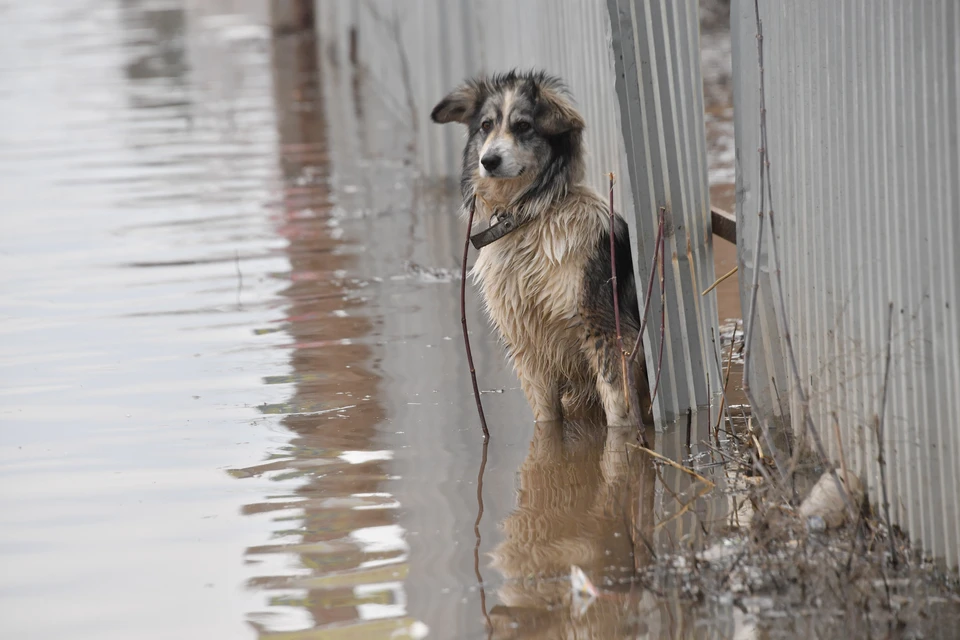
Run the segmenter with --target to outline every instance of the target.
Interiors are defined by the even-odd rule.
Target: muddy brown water
[[[0,5],[0,212],[0,628],[5,638],[464,638],[501,637],[624,637],[645,632],[669,638],[702,628],[726,638],[743,616],[727,602],[696,609],[618,584],[649,553],[630,538],[624,517],[649,533],[664,492],[624,451],[626,436],[585,425],[562,431],[535,429],[529,410],[472,297],[469,318],[493,441],[483,452],[460,339],[457,268],[462,241],[450,184],[425,181],[413,171],[409,148],[371,86],[342,70],[338,96],[323,95],[314,43],[293,37],[272,41],[265,30],[235,17],[193,14],[174,2],[61,3],[49,1]],[[567,602],[569,564],[577,564],[611,590],[582,612]],[[731,175],[729,113],[720,105],[713,114],[714,170]],[[734,278],[720,288],[722,318],[739,314]],[[717,240],[718,275],[735,263],[732,247]],[[718,182],[713,198],[731,210],[732,187]],[[680,453],[669,433],[660,442],[667,456]],[[483,461],[481,511],[477,479]]]

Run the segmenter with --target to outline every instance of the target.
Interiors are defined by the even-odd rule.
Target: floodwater
[[[373,88],[344,72],[336,98],[322,94],[314,42],[291,35],[275,39],[257,22],[169,2],[45,2],[0,3],[0,213],[0,632],[10,638],[471,638],[498,637],[677,637],[694,631],[726,637],[743,621],[739,608],[709,604],[697,609],[620,584],[654,552],[646,543],[693,536],[677,506],[624,445],[632,436],[584,425],[566,431],[535,428],[529,411],[471,296],[469,319],[493,441],[482,447],[460,335],[457,268],[462,242],[450,186],[419,179]],[[608,590],[585,608],[565,600],[571,563]],[[720,297],[723,316],[736,315],[735,278]],[[676,458],[684,437],[666,434],[658,447]],[[671,494],[697,489],[665,468]],[[333,154],[330,142],[333,111],[346,143]],[[730,247],[718,259],[718,275],[733,266]]]

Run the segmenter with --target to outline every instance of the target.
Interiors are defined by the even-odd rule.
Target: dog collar
[[[518,223],[513,213],[506,212],[493,215],[496,222],[493,223],[484,230],[470,236],[470,240],[476,249],[480,249],[502,238],[512,232],[521,227],[523,223]]]

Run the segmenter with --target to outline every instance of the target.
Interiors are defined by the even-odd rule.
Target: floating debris
[[[415,278],[423,282],[449,282],[460,281],[461,277],[458,271],[454,269],[448,269],[440,267],[427,267],[411,261],[407,261],[404,265],[404,269],[407,275]]]
[[[590,607],[599,595],[599,591],[593,584],[580,567],[571,564],[570,576],[573,600],[572,604],[575,615],[578,617],[582,616]]]

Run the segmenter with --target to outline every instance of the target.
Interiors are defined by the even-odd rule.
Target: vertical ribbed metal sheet
[[[605,192],[608,171],[618,173],[623,160],[609,40],[609,21],[602,1],[490,0],[475,3],[468,0],[411,0],[401,5],[390,0],[326,0],[317,4],[319,28],[325,54],[332,52],[341,60],[349,60],[349,32],[356,30],[358,60],[382,90],[382,98],[397,115],[398,124],[415,127],[417,136],[416,160],[426,176],[458,176],[464,133],[455,127],[439,127],[428,120],[432,107],[447,93],[471,75],[540,67],[565,79],[587,121],[588,181]],[[616,195],[629,196],[627,185],[619,184]]]
[[[742,301],[746,309],[754,268],[761,269],[754,386],[760,395],[756,412],[769,417],[787,410],[799,435],[801,417],[786,359],[784,332],[790,330],[803,382],[810,391],[812,416],[832,458],[839,461],[840,451],[832,424],[836,414],[848,463],[865,479],[873,503],[881,501],[878,447],[874,426],[881,407],[889,306],[893,304],[890,377],[883,440],[892,517],[926,552],[956,568],[960,557],[960,348],[960,252],[960,92],[960,5],[954,0],[812,0],[798,4],[761,0],[770,173],[787,318],[776,313],[774,266],[771,259],[769,229],[765,229],[762,255],[754,255],[758,205],[759,104],[756,23],[753,0],[735,0],[732,14],[737,161],[738,239]]]
[[[618,210],[626,214],[639,255],[637,273],[646,284],[656,231],[657,206],[664,204],[670,208],[667,242],[667,346],[656,413],[667,420],[708,402],[706,372],[714,366],[710,329],[716,329],[715,297],[698,295],[713,282],[700,76],[697,2],[655,3],[656,36],[650,31],[646,57],[657,66],[659,93],[647,95],[641,109],[657,109],[658,134],[636,147],[635,132],[622,129],[608,7],[605,0],[410,0],[399,4],[390,0],[325,0],[317,4],[322,53],[349,60],[351,31],[356,34],[358,60],[397,119],[388,126],[414,127],[417,147],[411,157],[428,177],[457,177],[465,132],[453,126],[439,127],[429,121],[430,110],[444,95],[470,75],[520,68],[542,67],[566,80],[588,124],[585,136],[588,149],[587,180],[605,193],[608,171],[619,176],[615,192]],[[659,295],[654,298],[646,346],[648,367],[654,372],[659,344]],[[626,162],[626,138],[631,152],[653,154],[641,164],[651,172],[650,177]],[[642,189],[631,191],[631,175],[642,179]],[[645,197],[634,216],[634,192]]]
[[[698,0],[607,0],[611,22],[623,132],[635,205],[632,229],[635,238],[639,238],[642,256],[653,255],[660,208],[665,210],[666,297],[666,328],[661,386],[657,401],[662,414],[672,419],[688,408],[709,404],[708,390],[717,391],[720,377],[716,358],[717,312],[715,294],[701,295],[715,280],[714,271],[706,153],[699,36]],[[645,341],[649,371],[655,371],[660,337],[655,330],[648,332]],[[642,258],[635,266],[638,282],[647,283],[651,264]],[[651,318],[659,318],[661,312],[659,295],[651,301]]]

